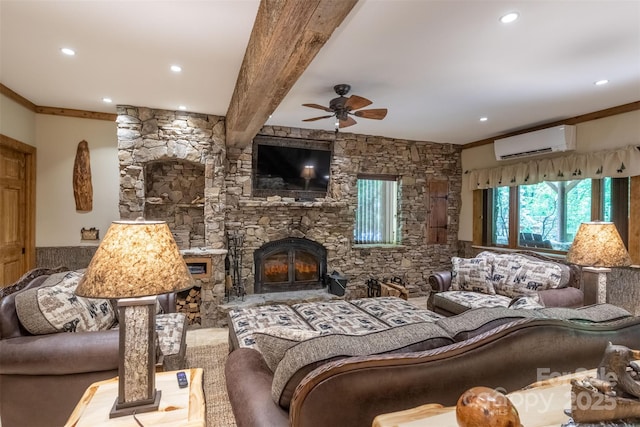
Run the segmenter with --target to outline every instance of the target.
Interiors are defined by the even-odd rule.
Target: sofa
[[[230,336],[230,342],[258,343],[233,348],[228,357],[225,368],[227,390],[237,425],[241,427],[270,426],[370,426],[376,415],[407,409],[427,403],[454,405],[462,392],[473,386],[499,387],[509,393],[550,375],[597,367],[608,341],[634,348],[640,347],[640,318],[631,316],[626,310],[607,304],[576,308],[513,309],[502,307],[472,309],[456,316],[434,318],[354,335],[345,333],[282,332],[295,327],[270,325],[263,317],[261,329],[243,322],[230,323],[230,335],[243,334],[241,340]],[[290,323],[289,314],[279,313],[272,318]],[[269,306],[255,309],[254,314],[281,309]],[[252,338],[247,337],[246,329],[253,329]],[[380,316],[394,317],[387,312],[381,312]]]
[[[579,266],[568,263],[559,258],[553,258],[537,253],[528,251],[498,252],[485,251],[470,259],[452,257],[452,270],[435,272],[430,275],[429,280],[431,291],[427,305],[434,312],[448,316],[461,313],[468,309],[482,307],[507,307],[514,305],[523,308],[558,307],[578,307],[584,305],[584,294],[581,288],[581,270]]]
[[[113,302],[109,302],[110,307],[101,303],[89,304],[89,315],[78,314],[73,307],[83,310],[85,306],[78,305],[87,301],[69,294],[82,271],[69,272],[64,269],[35,269],[26,274],[14,284],[2,290],[0,302],[0,420],[3,427],[25,426],[36,427],[63,426],[88,386],[95,382],[118,376],[119,334],[113,315]],[[159,347],[161,351],[159,369],[171,370],[183,368],[186,349],[186,317],[176,311],[176,294],[166,294],[158,297],[158,311],[165,314],[157,314],[156,323]],[[43,307],[48,306],[44,299],[53,295],[61,296],[71,302],[70,306],[61,305],[60,300],[54,304],[65,307],[64,315],[72,316],[73,320],[65,321],[63,315],[53,320]],[[60,329],[74,332],[55,332],[56,327]],[[98,319],[94,325],[90,325],[91,319]]]

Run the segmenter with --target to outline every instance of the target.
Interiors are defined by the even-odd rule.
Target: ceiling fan
[[[301,104],[304,106],[323,110],[333,114],[306,119],[302,121],[309,122],[336,116],[336,133],[338,128],[342,128],[354,125],[357,123],[353,116],[370,119],[380,120],[385,118],[388,110],[384,108],[361,110],[360,109],[372,104],[372,101],[354,94],[349,97],[344,96],[350,91],[351,86],[347,84],[339,84],[334,86],[334,90],[339,96],[331,100],[328,107],[317,104]]]

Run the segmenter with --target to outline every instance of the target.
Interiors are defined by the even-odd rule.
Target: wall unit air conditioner
[[[497,160],[505,160],[521,158],[539,155],[548,153],[575,150],[576,143],[575,138],[576,131],[575,126],[569,125],[561,125],[504,138],[494,140],[494,149]]]

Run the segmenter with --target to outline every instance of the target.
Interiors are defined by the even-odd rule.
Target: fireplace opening
[[[320,289],[325,285],[324,280],[326,273],[326,249],[321,244],[307,239],[297,238],[287,238],[267,243],[254,252],[255,272],[255,278],[254,293],[262,293],[279,292],[316,289]]]

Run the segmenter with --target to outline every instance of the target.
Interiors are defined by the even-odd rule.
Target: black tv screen
[[[306,199],[326,197],[330,175],[331,153],[330,149],[323,149],[277,144],[257,143],[254,147],[254,179],[253,183],[254,195],[261,196],[279,195],[283,197],[292,197],[298,199]]]

